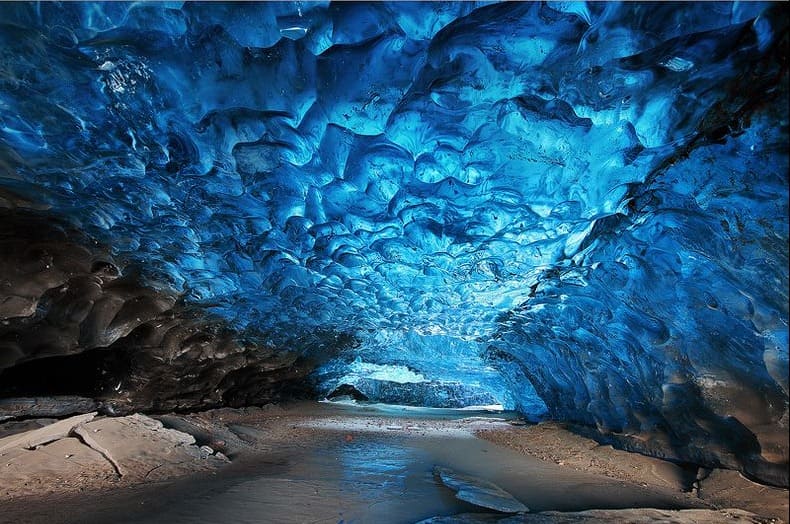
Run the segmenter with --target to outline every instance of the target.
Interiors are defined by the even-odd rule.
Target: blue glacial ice
[[[467,384],[528,415],[541,414],[594,427],[644,451],[707,464],[722,464],[774,483],[787,483],[788,369],[788,203],[787,16],[779,6],[761,2],[709,3],[555,3],[430,2],[150,3],[3,3],[0,8],[0,186],[65,219],[111,249],[117,263],[272,346],[330,355],[314,376],[322,392],[374,368],[413,373],[439,385]],[[301,342],[317,331],[351,334],[358,343],[342,352]]]

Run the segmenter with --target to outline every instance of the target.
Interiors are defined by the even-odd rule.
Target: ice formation
[[[471,383],[530,415],[545,409],[550,416],[592,426],[642,450],[684,460],[739,468],[758,479],[787,484],[788,371],[788,205],[787,14],[769,3],[404,3],[110,3],[3,4],[0,8],[0,206],[56,216],[109,250],[116,267],[145,281],[148,317],[130,316],[114,330],[97,320],[88,328],[73,308],[57,318],[77,334],[65,354],[107,346],[134,335],[139,348],[160,344],[140,335],[140,326],[175,308],[173,324],[189,311],[202,311],[273,355],[284,348],[317,362],[319,388],[333,388],[360,359],[374,366],[402,366],[438,384]],[[46,319],[47,285],[21,285],[21,276],[3,288],[5,366],[58,352],[19,341],[29,319]],[[199,361],[201,377],[213,357],[233,353],[217,342]],[[250,388],[255,376],[240,357],[233,371]],[[177,348],[151,362],[181,357]],[[130,300],[116,285],[112,300]],[[228,373],[215,370],[217,386]]]

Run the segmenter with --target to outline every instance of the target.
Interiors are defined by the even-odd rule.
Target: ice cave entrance
[[[413,330],[405,333],[399,332],[377,331],[361,344],[351,358],[333,360],[320,368],[316,374],[320,393],[328,400],[335,402],[372,403],[433,408],[507,410],[517,409],[531,418],[539,418],[546,412],[546,406],[534,390],[521,395],[519,401],[528,405],[516,405],[516,401],[508,391],[500,371],[483,359],[484,344],[478,340],[433,333],[423,333]],[[531,389],[531,385],[527,382],[525,387]]]

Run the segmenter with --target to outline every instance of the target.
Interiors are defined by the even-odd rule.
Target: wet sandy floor
[[[379,419],[379,424],[367,419],[301,421],[294,429],[294,438],[277,446],[274,451],[239,457],[231,466],[213,476],[124,489],[96,497],[73,495],[45,502],[46,506],[29,505],[28,522],[97,524],[304,523],[410,523],[433,516],[482,510],[455,498],[452,491],[438,483],[431,470],[437,464],[496,483],[535,511],[639,507],[672,508],[692,507],[693,500],[586,473],[574,471],[530,457],[474,437],[471,432],[450,428],[433,428],[436,421],[417,414],[418,426],[393,426],[390,418]]]

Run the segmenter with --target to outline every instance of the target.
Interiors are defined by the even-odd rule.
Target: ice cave
[[[358,413],[376,409],[386,437],[442,412],[438,425],[499,423],[515,436],[544,427],[592,444],[584,450],[665,464],[687,475],[685,492],[720,509],[705,479],[717,472],[771,493],[785,508],[769,517],[788,519],[788,139],[788,4],[767,2],[293,2],[4,2],[0,4],[0,486],[0,513],[17,522],[126,522],[106,512],[90,516],[23,513],[49,492],[78,508],[81,492],[102,483],[48,489],[54,478],[85,478],[91,452],[118,479],[131,477],[144,452],[114,451],[96,435],[135,430],[171,435],[205,469],[222,458],[236,468],[231,442],[247,445],[278,419],[268,411],[295,404],[349,418],[331,452],[347,471],[400,459],[395,443],[365,446]],[[306,522],[416,522],[670,522],[608,515],[580,521],[522,510],[504,511],[479,503],[507,480],[455,465],[432,462],[417,473],[472,506],[443,506],[407,515],[394,503],[383,518],[370,508],[329,515],[316,507],[292,518],[274,511],[250,520],[139,516],[127,522]],[[266,419],[254,430],[233,418],[254,412]],[[165,469],[161,463],[138,479],[143,485]],[[394,409],[415,418],[406,424],[389,418]],[[571,510],[609,510],[591,501]],[[752,522],[719,515],[708,522]],[[376,473],[419,469],[389,465]]]

